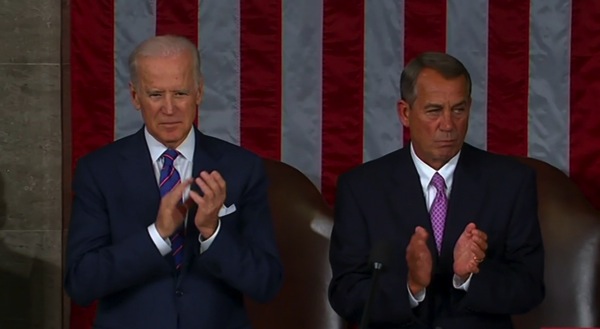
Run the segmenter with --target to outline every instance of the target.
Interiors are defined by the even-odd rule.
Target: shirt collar
[[[167,147],[154,138],[148,131],[147,127],[144,127],[144,132],[148,148],[153,162],[157,162],[161,157],[163,153],[167,150]],[[184,140],[176,149],[185,160],[192,161],[194,152],[195,144],[194,133],[194,129],[192,128]]]
[[[423,187],[427,187],[436,171],[431,167],[420,159],[416,154],[414,150],[413,144],[411,142],[410,147],[410,151],[411,157],[415,165],[418,174],[420,178],[421,184]],[[461,152],[460,150],[455,156],[451,158],[448,162],[437,171],[444,179],[448,190],[449,191],[452,185],[453,179],[453,175],[456,168]]]

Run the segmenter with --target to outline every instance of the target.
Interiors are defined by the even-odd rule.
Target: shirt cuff
[[[453,285],[455,289],[463,290],[464,291],[468,291],[470,285],[470,281],[472,277],[473,273],[471,273],[467,279],[467,280],[463,282],[463,281],[460,277],[455,274],[454,273],[453,280]]]
[[[148,227],[148,232],[152,240],[163,257],[171,252],[171,246],[170,239],[163,239],[157,231],[155,223],[154,223],[149,226]]]
[[[218,223],[218,225],[215,231],[212,236],[207,239],[203,240],[201,235],[199,235],[198,240],[200,243],[200,254],[204,253],[211,245],[218,234],[220,230],[221,223],[219,218]]]
[[[424,289],[420,292],[415,295],[413,295],[409,287],[408,282],[407,284],[407,288],[409,297],[409,301],[411,308],[414,308],[418,306],[420,302],[424,301],[426,294],[426,289]]]

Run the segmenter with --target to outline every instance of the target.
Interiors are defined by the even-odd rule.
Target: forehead
[[[456,98],[467,98],[468,90],[466,77],[462,76],[454,78],[447,78],[438,72],[432,69],[426,68],[418,76],[416,85],[417,99],[424,97],[442,96]]]
[[[178,85],[185,86],[194,82],[193,69],[193,61],[190,55],[186,53],[167,56],[147,56],[139,58],[137,62],[138,75],[142,84],[155,86],[162,85]]]

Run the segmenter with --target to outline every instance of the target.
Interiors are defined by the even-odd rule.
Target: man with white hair
[[[82,158],[78,163],[73,184],[74,200],[67,247],[66,291],[77,304],[85,305],[99,299],[95,328],[157,328],[251,328],[244,307],[244,295],[259,301],[268,301],[278,293],[282,282],[282,267],[276,246],[267,196],[267,180],[261,159],[247,150],[199,132],[193,124],[204,92],[198,50],[188,39],[176,36],[158,36],[146,40],[133,51],[129,60],[131,75],[130,90],[133,104],[143,117],[144,125],[137,133],[112,143]]]

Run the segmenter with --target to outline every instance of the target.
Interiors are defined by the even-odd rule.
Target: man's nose
[[[163,107],[163,111],[167,114],[172,114],[174,109],[174,105],[173,96],[166,94],[164,98]]]
[[[440,129],[447,131],[452,130],[454,127],[454,123],[452,119],[452,111],[450,110],[444,110],[440,119],[441,120],[440,125]]]

